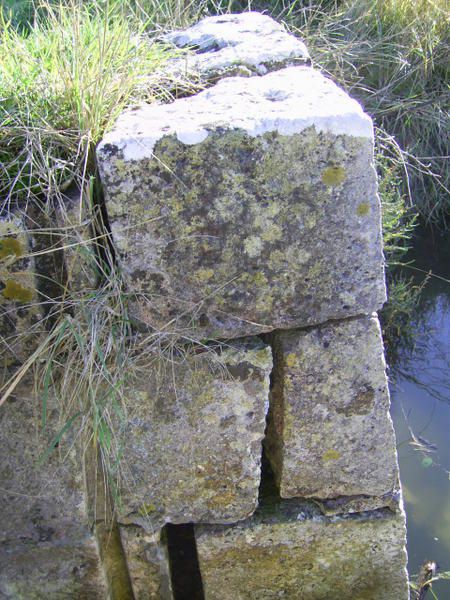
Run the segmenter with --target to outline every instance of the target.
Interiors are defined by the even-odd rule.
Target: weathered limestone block
[[[408,600],[405,541],[406,535],[404,514],[384,510],[342,517],[323,517],[306,503],[287,501],[267,512],[260,511],[248,520],[233,526],[196,526],[196,540],[200,566],[206,600],[266,600],[280,598],[302,600]]]
[[[182,60],[177,61],[178,67],[189,73],[198,74],[211,80],[232,75],[250,76],[254,74],[262,75],[282,67],[308,63],[310,59],[305,45],[297,38],[287,33],[284,27],[268,16],[255,12],[247,12],[240,14],[232,14],[208,17],[188,29],[174,32],[164,36],[165,40],[181,48],[193,48],[197,53],[184,56]]]
[[[85,600],[102,600],[106,597],[102,572],[99,563],[94,539],[84,517],[83,508],[82,477],[75,458],[71,452],[62,464],[56,455],[58,451],[42,464],[38,464],[38,459],[46,449],[46,443],[39,434],[41,415],[39,401],[32,393],[31,386],[21,388],[0,407],[0,452],[2,459],[0,470],[0,597],[15,600],[65,600],[70,597]]]
[[[135,600],[172,600],[173,596],[171,586],[167,551],[161,540],[160,532],[147,533],[143,528],[136,526],[121,527],[121,536],[133,588]]]
[[[18,212],[13,212],[0,217],[0,353],[1,369],[13,364],[22,362],[31,355],[37,344],[42,316],[42,309],[37,305],[38,297],[34,259],[31,255],[32,249],[30,239],[25,225],[26,217]]]
[[[389,414],[389,399],[380,328],[376,315],[329,323],[317,328],[287,332],[276,332],[273,336],[275,371],[274,369],[271,409],[266,447],[282,497],[303,497],[332,498],[361,495],[380,497],[374,502],[380,506],[388,506],[397,492],[398,476],[394,431]],[[363,496],[356,501],[354,510],[365,510],[365,500]],[[366,508],[374,508],[373,499],[368,499]],[[329,510],[340,508],[338,504]]]
[[[232,522],[245,518],[255,510],[257,502],[262,447],[269,392],[269,376],[272,364],[270,348],[258,340],[236,343],[217,352],[210,351],[169,363],[165,372],[156,380],[147,368],[138,380],[129,382],[129,426],[124,449],[124,463],[129,471],[128,481],[121,492],[122,509],[121,523],[140,523],[150,532],[167,522],[177,523],[198,522]]]
[[[371,312],[379,308],[385,299],[379,204],[373,160],[372,122],[357,103],[319,73],[307,67],[291,67],[259,77],[225,79],[201,94],[166,105],[141,107],[123,114],[98,148],[98,161],[105,192],[107,210],[119,261],[130,292],[137,294],[131,313],[137,321],[153,328],[191,327],[200,338],[228,338],[320,323],[330,319]]]

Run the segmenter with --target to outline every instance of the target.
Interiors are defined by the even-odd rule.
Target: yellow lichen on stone
[[[247,238],[244,242],[244,249],[246,253],[249,257],[253,258],[260,255],[262,250],[263,242],[258,236],[252,236]]]
[[[283,232],[280,226],[273,224],[273,225],[264,231],[261,236],[262,240],[267,241],[271,241],[269,242],[276,241],[282,239],[283,235]]]
[[[13,256],[20,257],[24,255],[22,244],[16,238],[8,237],[9,238],[4,238],[0,240],[0,259],[5,258],[8,256]]]
[[[323,454],[322,459],[325,461],[338,460],[341,456],[341,454],[337,451],[333,449],[329,449]]]
[[[356,211],[358,216],[363,217],[361,216],[366,216],[368,215],[370,211],[370,207],[369,203],[365,202],[359,204]]]
[[[8,279],[6,282],[5,287],[2,291],[2,294],[5,299],[11,300],[15,300],[23,303],[30,302],[33,298],[34,293],[32,289],[23,286],[12,279]]]
[[[298,366],[298,359],[296,354],[292,353],[291,353],[286,356],[286,365],[290,368],[294,368]]]
[[[337,186],[341,184],[346,178],[346,172],[344,168],[340,166],[332,166],[334,167],[329,167],[324,170],[322,174],[322,181],[325,185],[332,186]]]
[[[214,270],[212,269],[200,269],[196,271],[195,275],[195,279],[198,281],[203,283],[209,281],[214,275]]]

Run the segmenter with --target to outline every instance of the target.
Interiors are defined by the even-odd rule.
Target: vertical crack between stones
[[[201,576],[193,523],[179,525],[167,524],[162,532],[167,545],[171,581],[174,600],[204,600],[204,595],[203,584]]]
[[[270,376],[269,407],[266,417],[266,426],[262,446],[261,479],[259,494],[259,504],[264,504],[281,500],[278,478],[275,473],[280,474],[282,466],[282,443],[283,421],[283,399],[284,363],[282,353],[276,351],[276,331],[260,336],[271,348],[273,365]]]
[[[113,505],[107,480],[102,464],[99,449],[91,442],[86,450],[84,460],[86,499],[88,516],[97,541],[98,551],[106,582],[109,600],[135,600],[131,580],[120,533],[120,529],[114,514]]]

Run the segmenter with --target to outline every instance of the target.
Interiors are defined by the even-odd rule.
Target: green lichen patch
[[[337,186],[343,183],[346,178],[346,170],[341,166],[332,166],[334,167],[329,167],[324,170],[322,174],[322,181],[325,185],[330,186]]]
[[[329,449],[323,454],[322,459],[325,461],[338,460],[341,456],[341,455],[337,450],[333,449]]]
[[[5,299],[26,303],[31,302],[35,291],[22,285],[12,279],[8,279],[6,282],[5,287],[2,291],[2,294]]]
[[[0,259],[7,258],[5,257],[12,256],[21,257],[24,253],[22,245],[18,239],[12,237],[8,237],[0,240]]]
[[[370,211],[370,207],[369,203],[365,202],[359,204],[356,211],[357,215],[361,217],[366,216],[368,215]]]

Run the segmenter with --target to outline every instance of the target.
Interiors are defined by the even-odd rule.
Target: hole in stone
[[[179,525],[167,524],[164,529],[164,533],[167,545],[169,560],[170,574],[174,600],[204,600],[203,586],[200,571],[193,524],[183,524]]]

